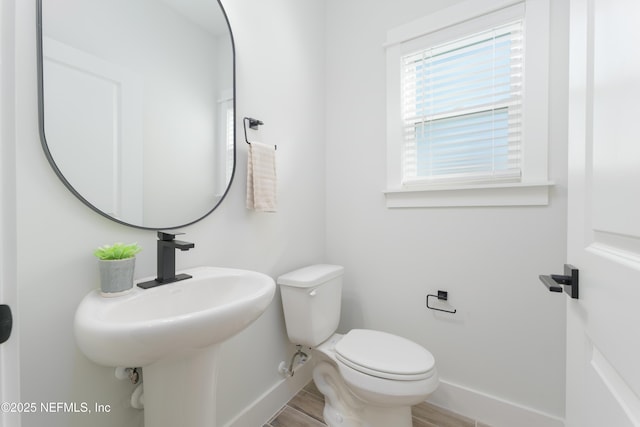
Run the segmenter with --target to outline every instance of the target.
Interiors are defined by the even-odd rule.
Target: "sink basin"
[[[96,290],[86,295],[76,311],[75,332],[77,343],[85,355],[98,364],[115,367],[136,367],[148,365],[162,359],[188,353],[225,340],[241,331],[261,315],[271,301],[275,290],[275,284],[271,277],[256,272],[225,268],[201,267],[186,271],[193,278],[145,290],[135,287],[128,295],[112,298],[105,298]]]
[[[257,272],[226,268],[201,267],[182,271],[193,278],[148,289],[135,288],[126,295],[110,298],[103,297],[97,289],[86,295],[77,308],[74,325],[77,344],[86,357],[99,364],[114,367],[143,367],[145,426],[162,427],[177,426],[188,427],[215,426],[215,388],[217,351],[221,343],[244,329],[264,312],[272,300],[275,290],[275,283],[271,277]]]

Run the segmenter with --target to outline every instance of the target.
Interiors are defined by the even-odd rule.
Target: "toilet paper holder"
[[[435,307],[429,305],[429,297],[436,298],[441,301],[447,301],[448,299],[448,292],[446,291],[438,290],[437,295],[429,294],[427,295],[426,300],[426,307],[432,310],[440,311],[452,314],[456,313],[458,311],[455,309],[451,310],[447,310]]]

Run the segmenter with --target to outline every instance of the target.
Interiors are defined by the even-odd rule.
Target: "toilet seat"
[[[359,329],[354,329],[347,333],[335,346],[335,354],[338,361],[355,370],[368,375],[386,379],[404,381],[412,381],[426,379],[433,375],[435,363],[434,357],[423,347],[407,339],[391,334],[379,331]]]

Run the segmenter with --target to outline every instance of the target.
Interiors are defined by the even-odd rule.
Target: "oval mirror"
[[[40,133],[43,147],[53,169],[73,194],[97,212],[120,223],[144,229],[169,229],[191,224],[211,213],[223,199],[230,185],[235,165],[234,101],[235,87],[235,57],[233,39],[225,12],[220,2],[215,0],[38,0]]]

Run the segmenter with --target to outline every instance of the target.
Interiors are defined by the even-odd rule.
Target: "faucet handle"
[[[164,241],[171,241],[175,239],[175,236],[185,234],[184,232],[174,231],[166,231],[158,230],[157,233],[158,239]]]

